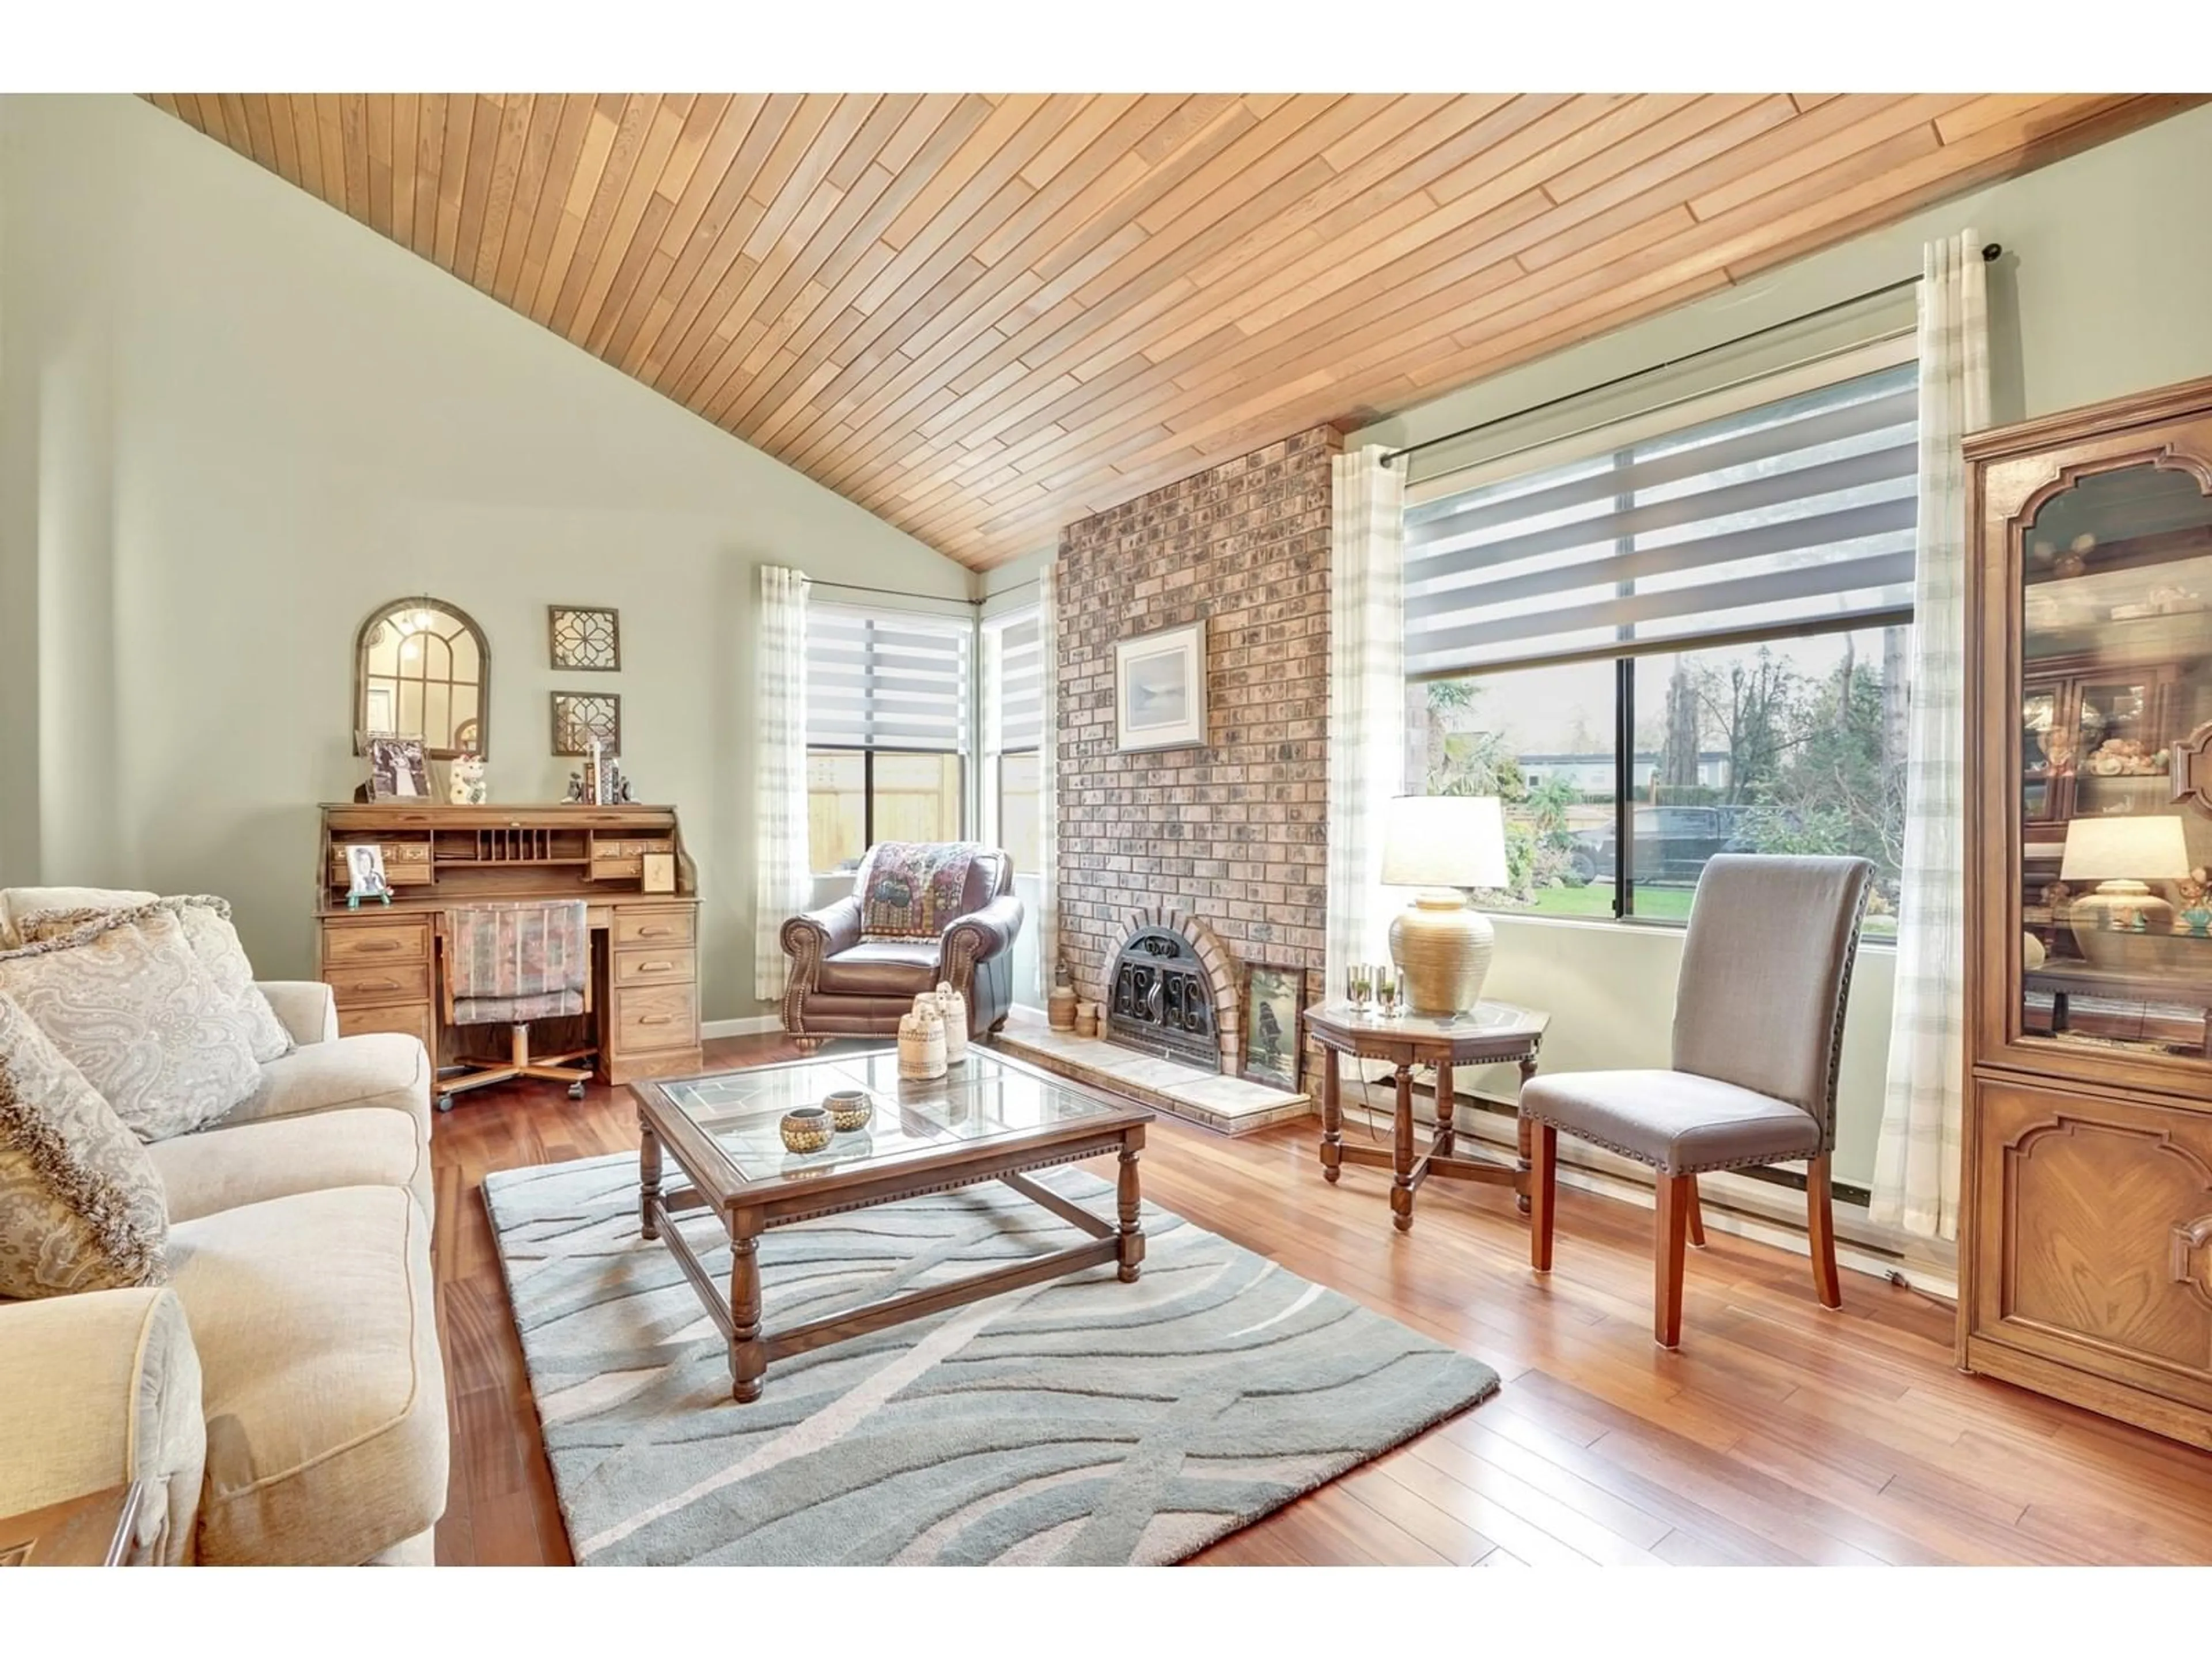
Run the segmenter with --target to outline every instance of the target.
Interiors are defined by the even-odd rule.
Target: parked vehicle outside
[[[1639,805],[1633,808],[1632,877],[1639,885],[1667,883],[1695,884],[1706,861],[1718,853],[1754,850],[1747,834],[1747,808],[1730,805],[1692,806]],[[1567,878],[1577,884],[1615,878],[1618,857],[1617,824],[1611,822],[1571,833]]]

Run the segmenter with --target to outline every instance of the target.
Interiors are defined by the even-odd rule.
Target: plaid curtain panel
[[[1964,1034],[1963,977],[1964,605],[1970,542],[1962,437],[1990,423],[1985,274],[1979,239],[1972,229],[1925,246],[1918,307],[1918,517],[1905,827],[1894,998],[1885,1098],[1870,1207],[1872,1219],[1923,1236],[1955,1238],[1960,1198]]]
[[[1040,983],[1036,994],[1041,1004],[1050,989],[1060,949],[1057,900],[1057,851],[1058,698],[1057,694],[1056,557],[1042,569],[1038,584],[1040,661],[1042,665],[1042,720],[1038,758],[1038,900],[1036,921]]]
[[[450,976],[456,1024],[507,1024],[582,1013],[590,960],[586,902],[575,900],[455,907],[447,912]]]
[[[1333,483],[1330,683],[1325,958],[1326,994],[1336,994],[1352,963],[1385,960],[1388,915],[1380,884],[1381,835],[1390,799],[1402,790],[1407,692],[1403,677],[1403,469],[1382,464],[1385,448],[1370,446],[1334,458]]]
[[[755,791],[756,908],[755,994],[761,1001],[775,1001],[785,991],[788,966],[780,939],[784,921],[809,908],[811,902],[806,760],[805,615],[809,582],[799,572],[766,565],[761,570],[761,605],[757,631],[757,780]]]

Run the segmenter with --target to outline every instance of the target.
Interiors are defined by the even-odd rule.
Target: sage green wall
[[[626,764],[643,799],[679,806],[705,897],[704,1016],[750,1017],[752,641],[758,565],[788,562],[816,576],[966,599],[968,571],[148,105],[130,97],[0,98],[0,884],[82,882],[226,894],[258,967],[276,975],[309,970],[317,801],[345,799],[362,773],[350,750],[351,641],[378,602],[425,591],[469,611],[489,635],[493,678],[489,769],[494,800],[556,800],[573,763],[550,754],[548,691],[561,685],[622,694]],[[625,667],[618,675],[556,675],[546,667],[545,605],[554,601],[618,606]]]
[[[1346,435],[1346,447],[1411,444],[1540,403],[1820,308],[1918,270],[1923,242],[1968,227],[2007,251],[1990,270],[1994,416],[2004,423],[2212,372],[2212,106],[2192,111],[2040,171],[1973,192],[1729,290],[1494,377]],[[1680,935],[1606,924],[1502,919],[1492,986],[1498,995],[1553,1010],[1544,1063],[1560,1069],[1664,1064]],[[1864,949],[1854,983],[1843,1076],[1837,1178],[1862,1184],[1871,1181],[1893,983],[1893,953],[1875,945]],[[1710,359],[1488,439],[1497,451],[1651,404],[1715,372]]]

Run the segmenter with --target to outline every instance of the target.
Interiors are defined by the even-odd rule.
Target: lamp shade
[[[1497,797],[1402,796],[1392,799],[1385,822],[1381,880],[1385,885],[1449,888],[1503,888],[1510,881],[1501,801]]]
[[[2179,816],[2145,814],[2084,817],[2073,820],[2068,827],[2060,875],[2064,881],[2179,879],[2190,874],[2190,866],[2184,826]]]

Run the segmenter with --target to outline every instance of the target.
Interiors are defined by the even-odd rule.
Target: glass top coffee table
[[[1138,1161],[1152,1114],[974,1045],[943,1079],[901,1081],[894,1051],[875,1050],[630,1085],[641,1128],[641,1222],[643,1237],[665,1243],[729,1343],[733,1397],[741,1403],[758,1400],[769,1362],[1097,1264],[1116,1262],[1122,1282],[1136,1280],[1143,1256]],[[764,1333],[757,1242],[770,1227],[996,1179],[1089,1236],[1085,1243],[773,1333]],[[869,1123],[811,1152],[787,1151],[779,1128],[784,1113],[841,1090],[864,1090],[874,1108]],[[1024,1176],[1026,1172],[1109,1153],[1119,1155],[1116,1222],[1109,1223]],[[713,1210],[731,1239],[732,1266],[726,1295],[674,1224],[678,1215]],[[663,1154],[674,1160],[692,1184],[663,1194]]]

